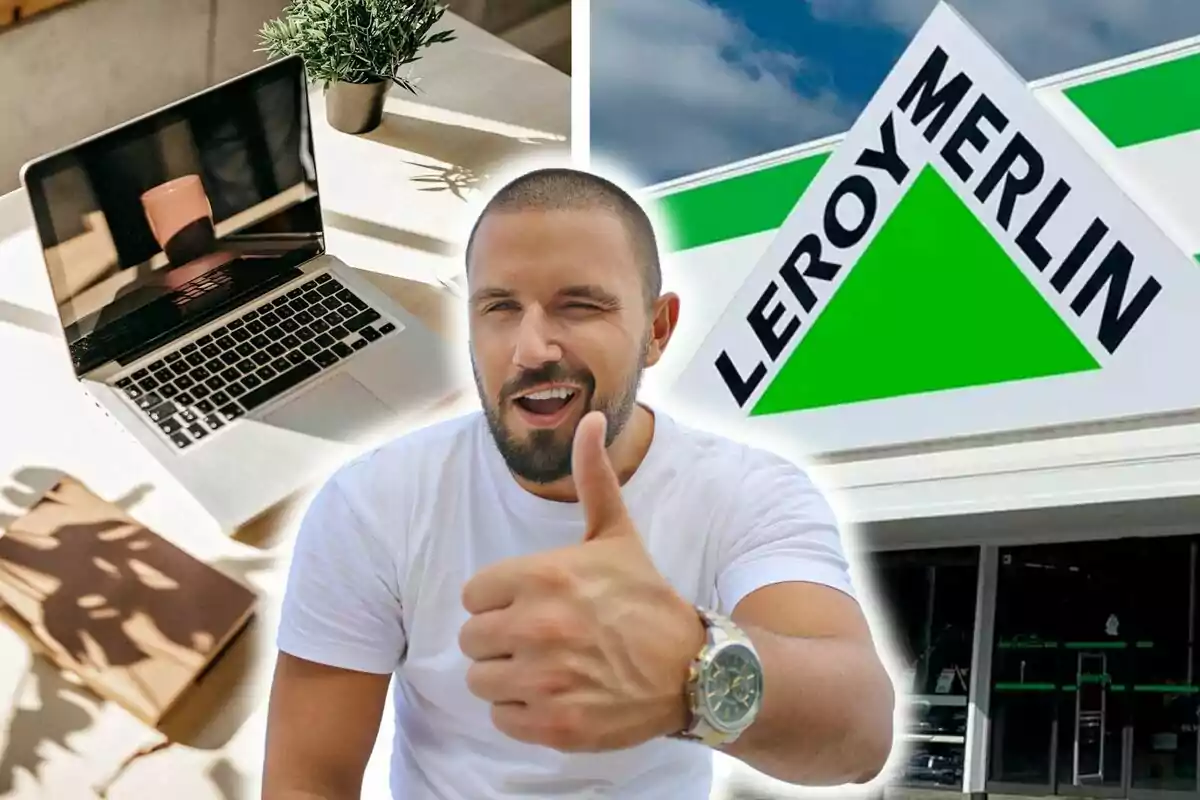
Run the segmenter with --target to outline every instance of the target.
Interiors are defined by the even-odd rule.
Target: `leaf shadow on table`
[[[8,714],[4,753],[0,757],[0,796],[15,788],[17,773],[24,772],[37,781],[46,757],[47,747],[73,751],[68,738],[88,730],[93,724],[101,702],[91,691],[77,684],[48,660],[34,656],[17,694],[12,699],[13,705]],[[64,475],[60,471],[39,467],[27,467],[15,472],[11,484],[0,491],[6,501],[20,513],[36,504]],[[142,484],[115,502],[123,510],[129,511],[152,489]],[[18,516],[0,512],[0,529],[7,529],[17,521]],[[27,693],[32,693],[36,702],[32,707],[26,707]]]
[[[14,699],[15,706],[8,715],[5,750],[0,755],[0,796],[5,796],[16,788],[18,773],[24,772],[37,782],[47,747],[74,752],[68,738],[91,728],[100,703],[89,691],[72,683],[55,667],[44,659],[34,658],[22,682],[22,689]],[[37,703],[31,707],[25,707],[26,693],[32,694]]]
[[[422,184],[417,190],[424,192],[435,192],[448,191],[464,202],[469,201],[467,194],[478,187],[487,178],[473,170],[453,165],[428,164],[409,161],[410,165],[429,170],[426,174],[420,175],[411,179],[413,183]]]

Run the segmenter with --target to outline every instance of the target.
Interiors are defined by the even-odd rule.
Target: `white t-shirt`
[[[315,496],[298,533],[277,639],[280,650],[303,659],[352,670],[394,675],[396,720],[391,789],[396,800],[479,800],[483,798],[708,798],[712,779],[712,753],[699,744],[663,739],[622,751],[599,754],[567,754],[510,740],[492,727],[488,705],[468,692],[465,679],[468,662],[458,647],[458,632],[468,616],[461,604],[461,588],[481,568],[499,560],[582,542],[584,527],[579,505],[543,500],[522,489],[507,469],[482,414],[476,412],[406,435],[343,466]],[[854,595],[833,511],[802,470],[778,456],[682,426],[657,410],[654,437],[645,459],[621,492],[656,566],[688,601],[729,613],[744,596],[765,585],[789,580],[821,583]]]

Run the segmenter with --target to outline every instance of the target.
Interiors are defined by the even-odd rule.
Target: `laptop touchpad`
[[[348,374],[341,373],[299,396],[266,416],[264,420],[267,424],[335,442],[358,443],[385,432],[394,415],[379,400],[360,383]]]

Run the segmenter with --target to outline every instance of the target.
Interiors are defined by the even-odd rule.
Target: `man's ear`
[[[646,352],[646,366],[652,366],[659,361],[667,346],[677,324],[680,304],[678,296],[673,293],[665,293],[655,300],[651,310],[651,317],[649,335]]]

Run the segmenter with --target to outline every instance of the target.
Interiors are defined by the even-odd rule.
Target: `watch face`
[[[758,660],[752,651],[742,644],[726,646],[716,653],[706,671],[703,683],[704,701],[711,722],[721,729],[735,730],[752,714],[760,700],[762,689],[761,669]]]

